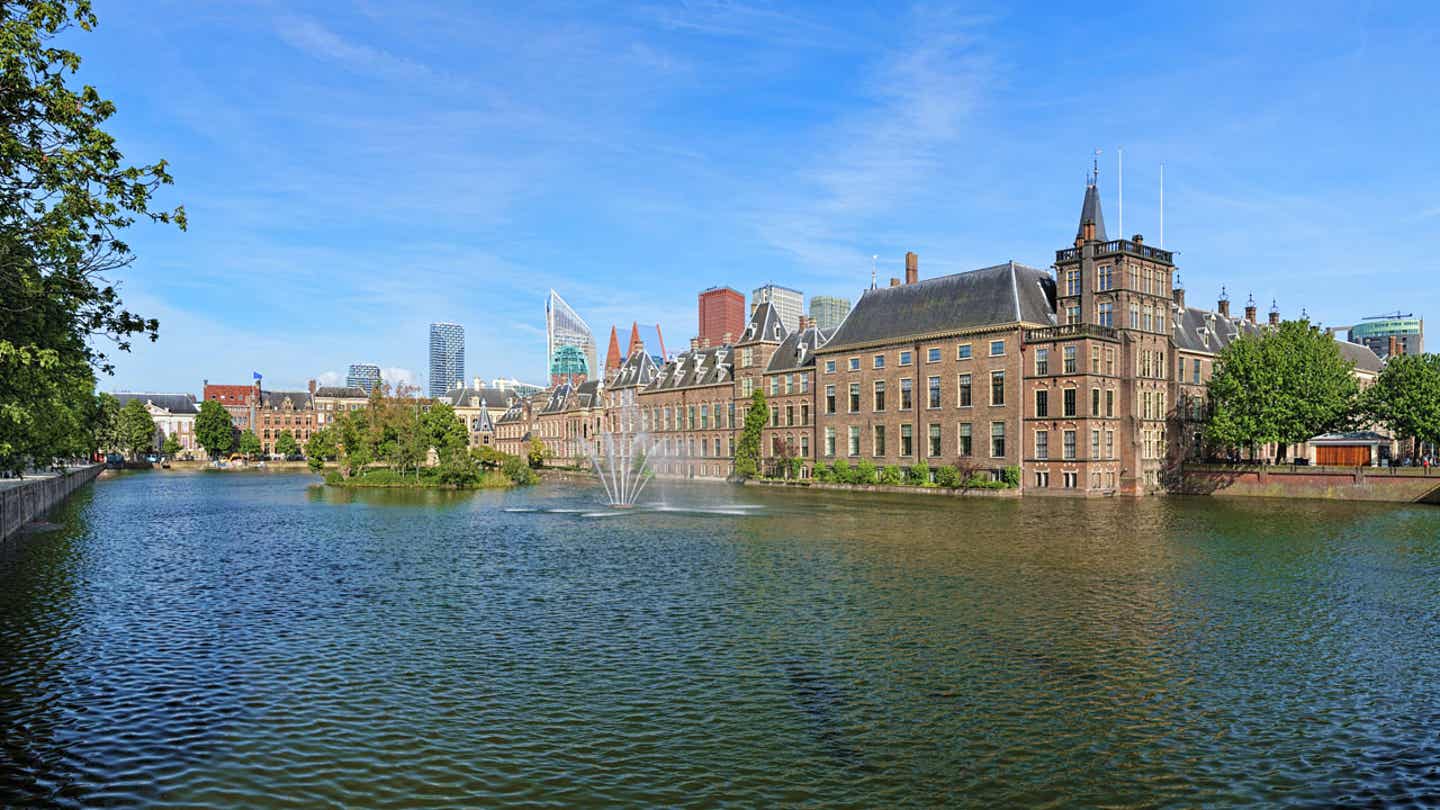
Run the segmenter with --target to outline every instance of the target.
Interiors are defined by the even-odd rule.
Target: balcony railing
[[[1141,258],[1168,264],[1173,264],[1173,252],[1153,247],[1142,243],[1138,244],[1130,240],[1121,239],[1099,243],[1095,249],[1095,256],[1109,255],[1119,253],[1137,256]],[[1056,262],[1077,261],[1081,256],[1081,248],[1073,247],[1056,251]]]
[[[1025,334],[1025,342],[1030,343],[1089,337],[1111,340],[1118,340],[1118,331],[1114,328],[1095,324],[1077,323],[1027,330]]]

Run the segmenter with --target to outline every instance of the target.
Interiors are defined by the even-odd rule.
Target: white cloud
[[[316,378],[318,386],[336,386],[343,385],[347,378],[347,375],[336,371],[326,371],[319,374]]]
[[[423,64],[395,55],[381,49],[349,41],[312,20],[297,16],[286,16],[275,21],[277,34],[288,44],[315,57],[340,63],[348,67],[385,78],[399,80],[431,79],[434,75],[432,70]]]

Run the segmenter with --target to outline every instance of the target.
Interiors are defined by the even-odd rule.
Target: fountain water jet
[[[608,505],[614,508],[633,508],[637,500],[651,477],[649,460],[657,444],[645,432],[637,432],[629,435],[628,440],[622,436],[618,441],[615,433],[607,430],[598,435],[594,444],[587,442],[585,446],[595,472],[605,489]]]

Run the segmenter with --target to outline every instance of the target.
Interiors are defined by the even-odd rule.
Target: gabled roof
[[[612,389],[625,389],[635,387],[643,387],[654,381],[659,371],[652,357],[642,344],[632,352],[620,368],[614,379],[608,387]]]
[[[181,393],[120,392],[113,394],[122,407],[134,398],[176,415],[197,414],[198,408],[193,395]]]
[[[865,290],[845,320],[822,348],[827,350],[879,343],[894,342],[936,334],[1015,323],[1050,325],[1055,323],[1055,283],[1047,271],[1011,262],[961,273],[922,280],[915,283]]]
[[[1106,234],[1098,189],[1096,184],[1092,180],[1087,186],[1082,206],[1079,227],[1077,231],[1077,238],[1083,237],[1085,225],[1094,223],[1095,229],[1094,239],[1102,242],[1108,241]]]
[[[457,387],[450,390],[437,399],[457,408],[479,408],[483,404],[488,409],[499,409],[507,407],[517,398],[516,392],[486,387],[478,388]]]
[[[524,421],[525,415],[525,403],[522,401],[517,401],[512,404],[500,418],[497,423],[506,424]]]
[[[823,330],[813,326],[793,333],[773,352],[765,373],[772,373],[810,368],[815,364],[814,356],[817,348],[823,347],[825,343],[835,332],[834,328]]]
[[[733,349],[727,346],[687,350],[679,355],[660,369],[656,379],[644,390],[655,391],[714,385],[733,382]]]
[[[586,380],[578,385],[566,405],[567,410],[579,408],[590,408],[599,404],[599,399],[602,388],[600,380]]]
[[[788,336],[790,330],[785,326],[778,313],[768,301],[756,306],[738,342],[740,344],[759,342],[767,342],[780,343]]]
[[[562,383],[549,391],[548,396],[545,403],[541,409],[541,413],[557,413],[563,411],[572,390],[571,386],[567,383]]]
[[[1357,370],[1374,374],[1378,374],[1382,371],[1384,363],[1368,346],[1337,340],[1342,357],[1351,362]]]
[[[494,432],[495,428],[493,423],[490,418],[488,408],[481,407],[475,428],[475,432]]]
[[[1241,335],[1260,335],[1264,328],[1243,318],[1225,317],[1213,312],[1191,307],[1181,308],[1171,304],[1172,340],[1178,349],[1196,353],[1217,354]]]
[[[315,397],[338,398],[349,398],[368,399],[368,395],[363,388],[356,386],[351,387],[327,386],[316,388]]]
[[[311,410],[313,406],[310,395],[308,391],[262,391],[260,403],[261,408],[273,410],[284,410],[288,401],[292,410]]]

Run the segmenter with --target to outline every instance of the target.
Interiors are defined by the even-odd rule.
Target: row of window
[[[956,407],[969,407],[973,405],[973,383],[971,373],[957,374],[956,383]],[[990,372],[989,405],[1002,407],[1005,403],[1005,371],[998,370]],[[942,407],[942,389],[940,376],[929,376],[926,381],[926,408],[937,409]],[[887,410],[888,381],[878,380],[872,383],[871,400],[872,412],[883,412]],[[904,411],[913,409],[913,381],[909,378],[899,380],[897,410]],[[848,385],[848,413],[861,413],[862,383],[855,382]],[[838,412],[836,385],[830,384],[825,386],[824,409],[825,414],[834,414]]]
[[[1114,430],[1091,430],[1089,460],[1115,459]],[[1050,430],[1041,429],[1034,432],[1034,460],[1050,460]],[[1061,460],[1077,460],[1077,430],[1067,429],[1062,432]]]
[[[1115,372],[1115,349],[1106,347],[1102,350],[1098,345],[1090,351],[1091,373],[1098,375],[1102,373],[1113,376]],[[1061,348],[1061,360],[1060,373],[1069,375],[1078,373],[1078,346],[1068,345]],[[1047,376],[1051,374],[1051,350],[1046,347],[1037,347],[1034,352],[1034,366],[1036,376]]]
[[[1090,489],[1102,489],[1102,480],[1105,489],[1114,489],[1116,485],[1116,474],[1112,472],[1091,472],[1090,481]],[[1078,489],[1078,471],[1063,471],[1061,475],[1062,487],[1066,489]],[[1035,471],[1035,488],[1050,488],[1050,472],[1046,470]]]
[[[944,456],[944,446],[942,424],[931,423],[927,425],[926,442],[926,456],[936,458]],[[956,454],[961,457],[973,456],[973,425],[967,421],[956,425]],[[990,458],[1001,458],[1005,456],[1006,427],[1003,421],[990,422]],[[887,457],[889,451],[887,425],[874,425],[871,429],[870,455],[879,458]],[[899,427],[898,457],[910,457],[914,455],[914,442],[913,425],[902,423]],[[854,458],[862,455],[862,431],[860,426],[849,426],[846,435],[846,454]],[[824,454],[831,458],[837,454],[837,429],[827,426],[824,438]]]
[[[988,341],[988,356],[993,357],[1005,356],[1006,351],[1006,341],[1002,339]],[[973,358],[973,343],[961,343],[956,346],[956,360],[964,360]],[[888,353],[876,353],[871,356],[871,369],[882,370],[887,367]],[[928,347],[926,351],[926,363],[941,363],[943,349],[939,347]],[[912,365],[912,350],[900,350],[898,354],[898,366],[905,367]],[[848,371],[861,371],[861,356],[847,358],[846,365]],[[824,366],[824,372],[828,374],[835,373],[837,368],[837,360],[826,360]]]
[[[639,409],[638,431],[653,432],[688,430],[729,429],[736,424],[735,402],[717,402],[682,406],[652,406]],[[620,425],[621,432],[634,432],[637,426],[631,419],[621,416]]]
[[[1168,272],[1163,270],[1141,267],[1138,272],[1131,270],[1129,288],[1149,295],[1170,296]],[[1112,264],[1098,264],[1096,268],[1096,291],[1104,292],[1115,289],[1115,273]],[[1079,269],[1066,270],[1064,277],[1064,295],[1069,296],[1077,296],[1082,294],[1081,274]]]
[[[1091,388],[1089,417],[1101,417],[1103,404],[1103,417],[1112,419],[1115,415],[1115,389],[1104,389],[1103,394],[1101,388]],[[1069,418],[1078,417],[1077,401],[1079,388],[1064,388],[1061,392],[1061,407],[1058,416]],[[1050,390],[1041,388],[1035,391],[1034,414],[1037,418],[1051,418],[1050,397]]]

